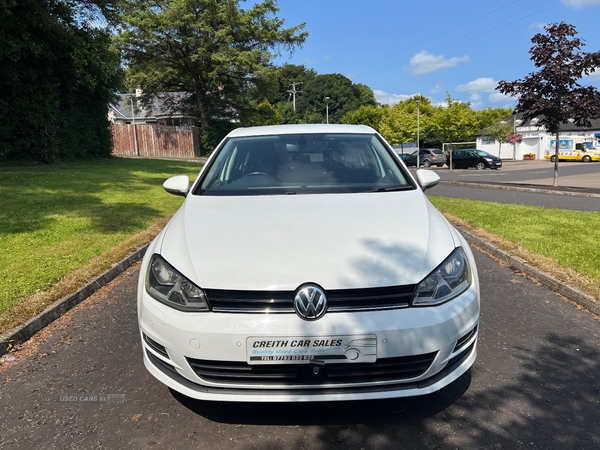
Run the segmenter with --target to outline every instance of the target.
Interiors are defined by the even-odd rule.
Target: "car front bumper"
[[[284,401],[333,401],[405,397],[432,393],[451,383],[468,370],[476,359],[479,315],[479,289],[473,283],[469,289],[453,300],[440,306],[351,313],[328,313],[320,320],[307,322],[292,314],[185,313],[173,309],[154,300],[142,289],[138,294],[138,312],[145,367],[162,383],[191,398],[218,401]],[[327,337],[348,336],[376,336],[376,363],[298,363],[248,364],[247,340],[257,337],[273,337],[291,339],[302,337]]]

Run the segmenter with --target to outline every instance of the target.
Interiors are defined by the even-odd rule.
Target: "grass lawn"
[[[501,247],[511,251],[558,278],[576,285],[600,300],[600,213],[592,212],[580,212],[521,205],[504,204],[431,196],[430,201],[440,210],[446,214],[452,216],[481,234],[489,233],[487,237]]]
[[[151,238],[182,203],[183,199],[167,194],[162,188],[162,182],[171,175],[188,174],[193,180],[199,171],[200,164],[159,160],[141,160],[114,158],[108,160],[44,166],[9,164],[0,167],[0,332],[41,311],[45,306],[68,292],[76,290],[82,282],[100,273]],[[53,288],[62,282],[64,286],[57,291]],[[49,295],[47,291],[51,286],[55,291]]]
[[[52,302],[76,289],[152,238],[181,204],[184,199],[167,194],[162,188],[162,182],[171,175],[187,174],[194,180],[200,168],[199,164],[173,161],[112,158],[108,160],[46,166],[9,164],[0,167],[0,332],[25,321],[41,311]],[[567,281],[600,299],[600,213],[577,212],[518,205],[508,205],[432,196],[430,200],[454,222],[470,228],[535,265]]]

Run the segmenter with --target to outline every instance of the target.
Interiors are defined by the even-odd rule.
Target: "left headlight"
[[[150,296],[159,301],[169,306],[179,310],[192,312],[209,311],[208,301],[204,292],[175,269],[158,254],[154,254],[151,259],[146,280],[146,289]]]
[[[471,285],[471,280],[469,264],[462,247],[457,247],[446,260],[439,265],[438,267],[419,283],[413,296],[413,306],[434,306],[449,301],[464,292]]]

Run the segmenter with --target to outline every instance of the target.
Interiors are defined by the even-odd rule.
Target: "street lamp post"
[[[326,123],[329,124],[329,112],[328,105],[330,98],[331,97],[325,97],[326,103]]]
[[[420,146],[419,142],[420,138],[420,99],[416,99],[417,107],[417,170],[420,166]]]

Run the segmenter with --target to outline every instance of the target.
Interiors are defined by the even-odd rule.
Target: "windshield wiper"
[[[385,187],[375,188],[370,191],[372,192],[389,192],[393,191],[410,190],[412,189],[412,186],[392,186],[388,187]]]

